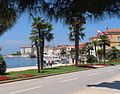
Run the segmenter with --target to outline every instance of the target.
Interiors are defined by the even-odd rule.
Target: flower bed
[[[8,80],[13,79],[23,78],[32,77],[34,75],[28,74],[18,74],[20,75],[15,74],[17,75],[4,76],[0,76],[0,81]]]
[[[92,64],[80,64],[79,67],[89,68],[93,68],[94,67],[90,65]]]
[[[82,64],[80,65],[79,66],[79,67],[92,68],[96,68],[98,67],[96,66],[101,67],[109,66],[109,64],[92,64],[94,65],[88,64]]]
[[[112,62],[120,62],[120,60],[112,60]]]
[[[0,76],[0,81],[9,80],[10,80],[10,77],[8,76]]]
[[[32,75],[30,74],[21,74],[20,76],[23,78],[28,77],[32,77]]]
[[[102,66],[109,66],[109,64],[93,64],[97,66],[97,65]]]

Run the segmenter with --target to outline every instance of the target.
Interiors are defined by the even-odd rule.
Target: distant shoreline
[[[12,55],[7,55],[3,57],[6,58],[12,58],[17,57],[20,58],[18,57],[22,58],[21,57],[25,58],[29,58],[29,56],[25,56],[17,55],[16,56]]]

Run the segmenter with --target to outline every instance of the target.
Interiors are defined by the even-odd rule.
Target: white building
[[[32,52],[32,47],[30,46],[23,46],[22,48],[21,46],[20,52],[22,56],[27,56],[31,54]]]
[[[37,51],[35,46],[31,47],[32,46],[23,46],[25,47],[21,47],[20,51],[22,56],[26,57],[25,56],[27,57],[31,55],[33,55],[37,56]],[[53,56],[54,55],[55,56],[59,54],[61,52],[57,49],[53,48],[49,46],[45,46],[44,49],[44,56]]]

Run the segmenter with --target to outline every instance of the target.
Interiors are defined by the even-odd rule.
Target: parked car
[[[70,62],[66,59],[63,59],[59,62],[63,64],[68,64]]]
[[[58,60],[54,60],[54,62],[53,60],[54,64],[58,64],[62,61]]]

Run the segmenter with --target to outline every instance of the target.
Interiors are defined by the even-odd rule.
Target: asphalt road
[[[1,84],[0,85],[0,94],[75,94],[85,88],[89,85],[99,84],[100,83],[105,82],[112,79],[117,76],[120,75],[120,65],[118,65],[116,66],[107,67],[103,68],[95,69],[84,71],[71,73],[59,75],[47,77],[35,79],[29,80],[20,81],[16,82]]]

